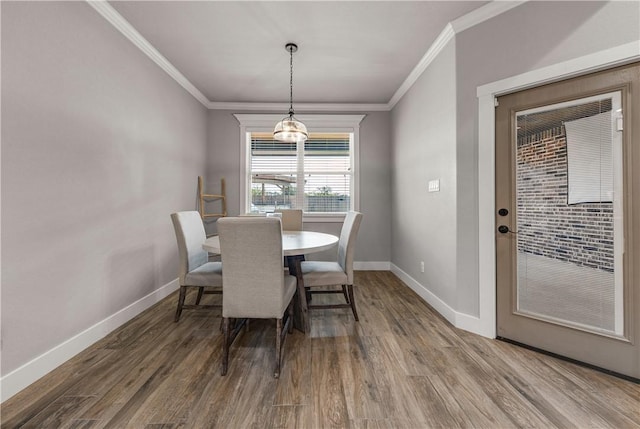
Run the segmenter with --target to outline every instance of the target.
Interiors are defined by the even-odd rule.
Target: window
[[[340,219],[345,212],[358,209],[358,176],[357,168],[358,128],[363,115],[316,115],[299,117],[308,127],[310,134],[307,142],[287,143],[275,141],[272,136],[273,125],[282,118],[278,115],[240,115],[235,115],[240,122],[242,139],[242,153],[244,169],[241,174],[241,188],[244,194],[241,205],[241,213],[260,213],[289,208],[303,208],[306,217],[313,217],[314,221]]]
[[[251,197],[250,213],[271,212],[279,208],[300,208],[309,213],[345,213],[352,208],[351,202],[353,178],[352,157],[352,133],[310,133],[308,141],[295,143],[284,143],[274,140],[271,133],[250,133],[250,175]]]

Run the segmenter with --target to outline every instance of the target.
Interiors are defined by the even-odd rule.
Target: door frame
[[[477,87],[478,109],[478,233],[479,325],[475,327],[474,332],[490,338],[496,338],[496,322],[497,318],[496,299],[495,210],[495,101],[498,96],[618,66],[640,60],[640,40],[538,69]]]

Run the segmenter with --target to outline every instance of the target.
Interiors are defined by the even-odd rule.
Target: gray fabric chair
[[[280,214],[281,212],[282,228],[285,231],[301,231],[303,228],[303,211],[299,209],[283,209],[275,211]]]
[[[219,219],[217,224],[220,241],[221,258],[224,267],[223,276],[223,360],[221,374],[227,374],[229,358],[229,349],[246,320],[252,318],[276,318],[276,361],[274,377],[278,379],[280,372],[283,346],[287,331],[291,333],[293,309],[292,299],[296,290],[296,278],[283,272],[283,258],[281,220],[275,217],[256,218],[250,217],[227,217]]]
[[[337,261],[301,261],[302,282],[309,295],[317,294],[338,293],[344,296],[346,303],[342,304],[309,304],[307,309],[351,308],[356,322],[358,319],[353,291],[354,276],[353,271],[353,262],[356,238],[363,215],[359,212],[351,211],[346,215],[340,236]],[[311,288],[322,286],[335,286],[340,285],[342,289],[314,290]]]
[[[280,213],[282,222],[282,227],[283,231],[303,231],[303,210],[299,209],[282,209],[280,210],[276,210],[276,213]],[[286,270],[288,270],[289,262],[289,258],[285,257],[284,265]],[[297,257],[302,261],[306,260],[304,255],[299,255]]]
[[[208,253],[201,247],[206,238],[206,234],[200,214],[196,211],[184,211],[170,214],[175,231],[177,241],[179,257],[179,280],[180,288],[178,304],[175,317],[175,322],[179,320],[183,309],[194,309],[219,307],[222,305],[206,305],[200,304],[203,294],[222,294],[222,264],[218,262],[208,262]],[[198,294],[194,305],[184,305],[186,293],[188,287],[198,287]]]

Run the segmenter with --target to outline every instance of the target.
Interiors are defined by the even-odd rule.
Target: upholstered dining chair
[[[275,211],[280,214],[282,222],[282,227],[283,231],[303,231],[303,210],[299,209],[280,209]],[[288,270],[289,260],[288,258],[285,258],[284,263],[285,269]],[[304,261],[306,257],[303,255],[298,255],[299,260]]]
[[[229,349],[247,319],[255,318],[266,319],[276,319],[275,352],[276,350],[274,377],[279,378],[283,347],[287,333],[292,331],[293,304],[292,299],[296,290],[296,278],[284,272],[283,267],[282,233],[280,217],[226,217],[217,221],[223,270],[223,359],[221,371],[222,376],[227,373],[229,361]]]
[[[218,262],[208,262],[208,253],[201,247],[207,237],[200,214],[196,211],[184,211],[171,214],[171,218],[175,231],[177,241],[179,257],[179,279],[180,289],[177,309],[175,316],[175,322],[179,321],[183,309],[194,309],[220,307],[222,305],[208,305],[200,304],[203,294],[222,294],[222,264]],[[198,294],[194,304],[186,305],[185,301],[187,288],[198,288]]]
[[[345,218],[339,239],[337,261],[304,261],[300,264],[302,273],[301,280],[309,295],[318,294],[336,293],[344,295],[345,303],[328,304],[308,304],[308,310],[318,309],[351,308],[355,320],[359,321],[353,291],[354,276],[353,271],[353,262],[356,239],[363,215],[359,212],[349,211]],[[316,290],[312,288],[320,286],[341,286],[341,289],[329,289]]]
[[[282,226],[283,231],[301,231],[303,228],[303,210],[299,209],[282,209],[276,211],[281,214]]]

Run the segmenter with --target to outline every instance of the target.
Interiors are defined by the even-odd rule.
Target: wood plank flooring
[[[179,323],[172,322],[178,295],[173,294],[1,405],[1,428],[406,428],[640,428],[640,385],[633,383],[522,348],[455,329],[390,272],[357,272],[355,291],[360,321],[355,323],[349,309],[313,311],[309,336],[296,331],[287,337],[281,379],[273,379],[275,321],[251,321],[248,331],[241,332],[231,350],[228,376],[220,377],[221,349],[220,310],[184,311]],[[339,296],[315,296],[314,300],[333,300]],[[214,302],[220,297],[208,295],[203,298]]]

